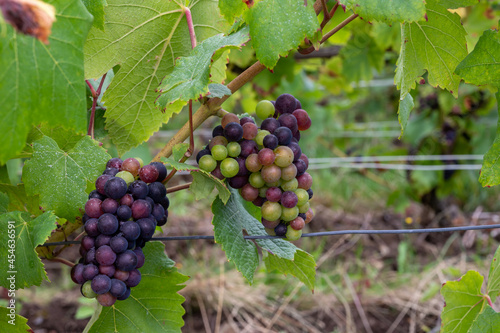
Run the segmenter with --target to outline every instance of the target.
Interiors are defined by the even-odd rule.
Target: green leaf
[[[0,332],[18,333],[22,333],[31,332],[31,330],[27,323],[28,320],[26,318],[16,314],[12,314],[10,309],[4,307],[0,307],[0,317],[3,318],[0,322]]]
[[[172,73],[163,79],[158,89],[161,93],[156,102],[156,105],[163,109],[172,103],[178,101],[183,101],[184,106],[189,100],[196,99],[207,94],[210,77],[210,70],[212,62],[218,60],[222,54],[229,49],[240,48],[242,44],[249,40],[247,27],[246,27],[237,32],[228,36],[221,34],[211,37],[205,40],[195,48],[189,56],[180,58],[176,63],[176,65]]]
[[[82,0],[83,3],[86,7],[88,11],[92,14],[94,18],[93,22],[93,26],[99,29],[104,31],[104,9],[107,5],[106,0]]]
[[[208,85],[209,93],[208,97],[213,98],[221,98],[226,95],[229,96],[232,94],[230,89],[225,85],[221,84],[210,84]]]
[[[481,311],[485,303],[485,296],[480,292],[484,277],[476,271],[469,271],[457,281],[448,281],[442,286],[441,293],[445,300],[445,305],[441,315],[442,325],[441,333],[467,333]]]
[[[398,120],[401,126],[401,133],[399,139],[403,136],[405,130],[409,119],[410,113],[414,106],[413,98],[412,98],[411,94],[407,93],[404,99],[399,102],[398,115]]]
[[[487,305],[483,311],[479,315],[470,328],[469,333],[476,333],[495,332],[499,330],[500,324],[500,313],[496,312],[491,306]]]
[[[438,3],[446,8],[451,9],[455,9],[463,7],[466,7],[478,4],[481,0],[438,0]]]
[[[8,196],[8,211],[26,211],[34,215],[40,215],[41,213],[39,206],[39,195],[29,196],[26,193],[24,184],[19,184],[16,186],[8,184],[0,184],[0,191]]]
[[[277,270],[286,275],[290,274],[296,277],[308,287],[312,291],[314,290],[316,269],[316,264],[314,258],[308,253],[299,249],[295,253],[293,260],[282,258],[272,254],[268,254],[264,260],[268,271]]]
[[[500,53],[500,36],[498,31],[486,30],[479,39],[474,49],[456,68],[455,73],[465,80],[465,82],[480,85],[491,84],[497,87],[500,87],[500,60],[498,56]]]
[[[184,157],[185,153],[187,152],[189,148],[189,144],[187,143],[181,143],[174,145],[174,147],[172,149],[172,155],[174,160],[177,161]]]
[[[161,158],[161,161],[180,171],[187,171],[196,170],[200,170],[198,167],[194,166],[184,163],[178,162],[179,161],[172,159],[174,158]]]
[[[65,128],[61,126],[51,127],[43,124],[38,126],[34,126],[29,133],[27,140],[29,148],[24,151],[28,152],[32,155],[32,143],[40,139],[45,136],[52,138],[58,145],[62,150],[69,150],[73,148],[79,140],[80,141],[86,134],[79,134]]]
[[[118,153],[122,154],[146,140],[176,113],[181,111],[183,103],[174,103],[163,113],[155,107],[155,100],[158,95],[155,91],[161,79],[172,72],[176,58],[188,55],[191,51],[190,38],[182,5],[175,1],[144,0],[139,3],[135,0],[107,0],[108,5],[105,9],[105,32],[92,27],[85,45],[85,77],[90,78],[98,78],[116,65],[122,66],[115,72],[115,76],[102,99],[106,106],[106,127],[111,138],[117,147]],[[198,42],[223,31],[224,27],[222,19],[219,14],[217,1],[201,0],[189,4],[195,27],[195,31]]]
[[[179,332],[184,323],[182,317],[185,311],[182,305],[184,298],[177,292],[183,288],[188,277],[179,273],[175,267],[175,263],[166,256],[164,244],[154,241],[147,244],[143,249],[147,261],[140,270],[142,276],[140,284],[132,289],[130,297],[124,301],[117,301],[112,307],[104,307],[100,306],[86,328],[84,333],[112,332],[129,333],[145,332],[152,333]]]
[[[312,40],[316,32],[320,27],[313,6],[314,1],[292,0],[267,0],[256,3],[250,10],[248,14],[247,21],[250,27],[250,34],[253,46],[256,52],[257,59],[264,65],[270,69],[274,67],[278,61],[280,56],[287,56],[290,50],[296,49],[306,36]],[[307,6],[303,5],[307,2]]]
[[[492,261],[488,277],[487,289],[487,293],[493,303],[494,303],[498,295],[500,295],[500,246],[496,251]]]
[[[0,214],[8,213],[7,212],[11,209],[7,208],[9,207],[9,199],[8,195],[2,192],[0,192]]]
[[[380,21],[389,24],[396,22],[412,22],[424,19],[425,11],[425,4],[423,0],[393,0],[389,1],[385,0],[340,0],[339,3],[346,8],[352,10],[364,20],[369,21]]]
[[[33,157],[25,163],[23,170],[23,177],[27,195],[40,195],[40,204],[46,210],[53,210],[57,216],[72,220],[81,215],[80,211],[87,200],[86,188],[88,183],[93,183],[102,172],[110,157],[105,150],[89,137],[85,136],[76,144],[74,148],[66,152],[60,149],[55,141],[47,136],[33,143]]]
[[[453,73],[456,67],[467,54],[467,50],[465,37],[467,33],[461,23],[459,15],[448,11],[443,7],[435,3],[435,0],[429,0],[426,4],[428,21],[402,24],[401,32],[402,38],[400,55],[397,64],[395,82],[401,91],[401,101],[408,92],[416,86],[415,80],[421,77],[427,69],[428,73],[428,83],[448,90],[456,97],[458,93],[458,88],[461,78]]]
[[[79,0],[53,0],[48,2],[56,7],[56,20],[53,24],[48,46],[31,37],[18,33],[9,25],[3,25],[0,41],[0,67],[2,71],[0,75],[0,104],[2,108],[0,112],[0,141],[2,145],[0,152],[0,165],[23,150],[28,133],[33,125],[45,122],[51,126],[61,125],[79,133],[85,132],[86,122],[85,112],[86,108],[85,87],[83,71],[83,44],[91,24],[91,17]]]
[[[203,170],[199,169],[197,170],[191,170],[190,172],[193,178],[193,182],[190,187],[190,189],[195,195],[196,201],[207,197],[213,192],[214,186],[217,190],[219,196],[225,205],[229,199],[230,195],[229,189],[227,187],[224,182]]]
[[[483,187],[488,186],[492,186],[500,184],[500,118],[497,127],[496,136],[494,141],[492,145],[486,153],[483,158],[483,162],[480,174],[479,181]],[[496,93],[496,97],[500,116],[500,91]]]
[[[35,250],[37,246],[43,244],[47,239],[56,226],[56,216],[49,211],[32,220],[30,214],[25,212],[10,212],[0,216],[0,249],[0,258],[2,258],[2,265],[3,269],[0,273],[0,285],[8,289],[11,286],[7,278],[13,274],[15,275],[15,289],[20,289],[34,285],[39,286],[43,279],[48,280],[44,267]],[[14,251],[15,258],[12,262],[8,260],[12,259],[12,247]]]
[[[384,65],[384,50],[380,49],[373,38],[365,33],[359,33],[356,37],[349,40],[345,47],[341,49],[340,53],[342,57],[342,73],[343,77],[349,79],[349,81],[358,82],[362,80],[368,81],[373,78],[373,68],[381,71]]]
[[[220,0],[219,3],[219,8],[221,13],[225,18],[229,24],[233,23],[237,17],[241,16],[246,9],[247,9],[247,5],[242,1],[236,0],[238,1],[232,0]]]

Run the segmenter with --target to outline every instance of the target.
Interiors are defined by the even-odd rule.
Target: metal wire
[[[383,230],[344,230],[319,232],[303,234],[301,237],[314,237],[331,236],[351,234],[404,234],[427,233],[452,232],[472,230],[493,229],[500,228],[500,224],[494,224],[492,225],[466,226],[441,228],[413,229]],[[152,240],[161,241],[192,240],[214,240],[214,236],[202,235],[194,235],[190,236],[178,236],[156,237],[152,238]],[[39,246],[52,246],[74,244],[79,244],[79,241],[64,241],[60,242],[56,242],[46,243]],[[270,236],[266,235],[264,236],[244,236],[243,239],[272,239],[285,238],[278,236]]]
[[[484,155],[478,154],[472,155],[458,154],[456,155],[414,155],[374,156],[345,157],[325,158],[309,158],[309,163],[323,163],[330,162],[328,163],[347,162],[375,162],[398,161],[440,161],[479,160],[483,160]]]
[[[380,169],[397,170],[430,171],[453,170],[480,170],[483,165],[477,164],[469,164],[461,165],[463,164],[437,165],[420,165],[398,164],[390,164],[368,163],[327,163],[323,164],[310,164],[308,169],[315,170],[321,169],[336,168],[368,169]]]

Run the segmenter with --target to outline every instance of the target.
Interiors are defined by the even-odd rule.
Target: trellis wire
[[[335,231],[317,232],[304,234],[300,237],[315,237],[330,236],[352,234],[404,234],[427,233],[449,232],[473,230],[492,229],[500,228],[500,224],[494,224],[492,225],[466,226],[457,227],[413,229],[383,230],[369,230],[365,229],[355,230],[341,230]],[[190,236],[178,236],[156,237],[152,238],[152,240],[161,241],[192,240],[214,240],[214,236],[204,235],[194,235]],[[79,244],[81,241],[64,241],[60,242],[54,242],[46,243],[39,246],[53,246],[73,244]],[[244,239],[256,240],[263,239],[279,239],[285,237],[277,236],[252,236],[244,236]]]
[[[341,168],[364,169],[382,169],[395,170],[430,171],[453,170],[480,170],[483,165],[477,164],[469,164],[463,165],[459,164],[441,165],[420,165],[398,164],[389,164],[367,163],[332,163],[330,164],[321,164],[309,165],[309,169],[314,170],[332,168]]]
[[[309,163],[340,162],[374,162],[397,161],[439,161],[478,160],[483,160],[483,155],[477,154],[473,155],[461,154],[457,154],[455,155],[414,155],[374,156],[345,157],[323,158],[309,158]]]

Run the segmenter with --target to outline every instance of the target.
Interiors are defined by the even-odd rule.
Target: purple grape
[[[131,290],[128,286],[127,289],[125,293],[123,293],[125,294],[119,297],[117,297],[117,300],[125,300],[130,296]]]
[[[271,187],[266,190],[266,199],[272,202],[279,202],[281,198],[282,194],[282,192],[280,188],[278,187]]]
[[[129,193],[128,193],[120,199],[120,205],[125,205],[131,207],[131,206],[134,201],[133,196]]]
[[[81,263],[85,263],[85,259],[84,258],[86,257],[87,251],[82,247],[80,247],[79,250],[79,254],[80,254],[82,258],[80,259],[82,259]]]
[[[87,281],[92,279],[99,274],[99,270],[97,266],[93,264],[87,264],[89,265],[85,265],[82,274],[83,278]]]
[[[109,160],[106,165],[106,168],[115,168],[120,169],[122,165],[123,161],[119,158],[113,158]]]
[[[115,262],[116,258],[116,254],[112,249],[111,247],[107,245],[103,245],[96,250],[96,261],[101,265],[111,265]]]
[[[90,217],[85,213],[84,214],[82,217],[82,223],[84,224],[90,219],[92,218]]]
[[[102,215],[101,216],[98,221],[98,228],[101,233],[105,235],[111,235],[115,233],[118,229],[119,228],[119,224],[118,219],[114,215],[107,213],[106,213]]]
[[[276,236],[285,236],[286,234],[287,228],[286,224],[282,223],[279,224],[279,225],[275,227],[274,231],[275,231]]]
[[[125,205],[122,205],[118,207],[116,214],[119,220],[124,221],[126,221],[131,218],[132,214],[131,208],[130,207]]]
[[[243,157],[240,156],[235,159],[238,163],[239,167],[239,170],[237,176],[245,176],[249,175],[249,172],[245,165],[246,159]]]
[[[248,157],[249,155],[253,153],[257,153],[258,151],[256,142],[252,140],[243,140],[240,142],[241,150],[240,156],[244,158]]]
[[[153,166],[157,169],[158,173],[157,181],[160,182],[161,182],[166,178],[167,174],[167,170],[164,164],[160,162],[152,162],[149,164]]]
[[[100,305],[104,307],[109,307],[113,305],[116,302],[117,298],[109,293],[109,292],[106,293],[98,295],[97,296],[96,298]]]
[[[96,198],[91,198],[86,202],[85,207],[85,212],[88,216],[92,218],[96,218],[100,217],[103,213],[101,206],[102,202],[102,201]]]
[[[112,250],[117,254],[119,254],[126,251],[128,247],[128,240],[123,237],[123,236],[119,234],[115,236],[114,236],[110,239],[110,243],[109,245]]]
[[[109,244],[111,237],[112,236],[101,234],[98,236],[97,237],[95,243],[95,247],[98,248],[104,245],[109,245]]]
[[[89,249],[86,254],[85,257],[85,261],[83,261],[87,264],[96,263],[95,259],[95,255],[96,251],[94,246],[93,248]]]
[[[293,161],[295,162],[299,160],[302,153],[301,149],[298,143],[294,142],[291,142],[288,146],[292,151],[294,154],[294,159]]]
[[[84,229],[88,236],[93,237],[97,237],[100,233],[98,229],[98,221],[96,218],[92,218],[85,222],[85,224]]]
[[[95,183],[96,189],[100,194],[105,195],[106,195],[105,188],[106,181],[107,182],[113,176],[107,175],[102,175],[98,177]]]
[[[238,176],[233,177],[228,180],[230,186],[235,189],[239,189],[246,185],[248,182],[248,176],[242,176],[236,175]]]
[[[270,133],[274,133],[275,130],[281,126],[278,120],[274,118],[267,118],[262,122],[261,127],[262,128],[260,129],[269,131]]]
[[[140,247],[141,248],[145,246],[147,242],[148,241],[144,240],[141,236],[140,238],[136,240],[135,245],[136,247]]]
[[[297,103],[295,97],[289,94],[282,94],[276,99],[275,103],[275,107],[279,114],[287,113],[291,113],[296,109],[297,105]]]
[[[278,145],[278,139],[275,135],[271,134],[264,136],[263,143],[264,147],[267,148],[274,150]],[[271,118],[266,118],[269,119]]]
[[[159,203],[162,205],[166,212],[169,207],[170,203],[170,202],[167,196],[165,196]]]
[[[92,237],[88,236],[84,236],[81,241],[81,247],[82,247],[87,251],[91,248],[95,246],[95,239]]]
[[[305,220],[306,218],[306,214],[304,213],[300,213],[299,212],[298,217],[300,217]]]
[[[243,130],[242,126],[238,123],[234,122],[229,122],[225,127],[223,131],[224,135],[229,142],[233,142],[241,140],[243,135]]]
[[[115,214],[117,210],[119,205],[117,201],[111,198],[107,198],[102,202],[101,207],[104,213],[106,213]]]
[[[162,183],[158,182],[153,182],[148,185],[149,189],[149,197],[152,198],[155,203],[159,203],[166,195],[167,194],[165,186]]]
[[[309,199],[312,199],[313,195],[313,191],[310,187],[307,191],[308,195],[309,195]]]
[[[275,130],[275,132],[273,133],[278,139],[279,146],[280,145],[286,145],[290,144],[292,138],[292,134],[291,130],[287,127],[283,127],[283,126]]]
[[[90,199],[95,198],[100,200],[102,201],[106,199],[107,198],[96,190],[94,190],[89,194],[88,199]]]
[[[240,120],[240,125],[242,126],[247,123],[251,123],[255,124],[254,118],[253,120],[251,117],[242,117]]]
[[[200,158],[206,155],[210,155],[211,153],[209,149],[207,148],[200,150],[196,156],[196,160],[197,164],[199,164],[199,160],[202,159]]]
[[[133,250],[133,251],[137,256],[138,260],[136,268],[138,269],[142,267],[144,265],[145,261],[145,256],[142,250],[143,249],[138,247]]]
[[[118,255],[115,263],[115,267],[119,270],[130,272],[132,270],[136,268],[138,260],[137,256],[134,252],[130,250],[126,250],[125,252]]]
[[[128,241],[127,251],[128,250],[133,250],[136,246],[136,241],[134,240],[130,241]]]
[[[252,201],[253,204],[258,207],[262,207],[262,205],[268,200],[266,199],[261,197],[257,197],[254,201]]]
[[[125,282],[126,286],[130,287],[131,288],[136,286],[140,283],[141,279],[141,273],[136,269],[135,269],[131,271],[130,270],[129,277]]]
[[[117,298],[122,296],[127,292],[127,288],[126,284],[122,281],[117,279],[111,279],[111,286],[109,291],[112,296],[117,297]]]
[[[150,215],[152,212],[153,208],[155,204],[155,203],[152,198],[148,196],[149,197],[147,197],[143,200],[146,200],[149,204],[151,208],[150,211]]]
[[[99,274],[107,275],[109,277],[113,277],[115,273],[116,269],[114,265],[100,265],[99,268]]]
[[[152,219],[148,218],[142,218],[137,221],[137,224],[140,226],[141,230],[141,235],[140,237],[145,240],[150,240],[152,237],[155,231],[156,226],[156,222]]]
[[[224,130],[222,126],[223,125],[218,125],[213,129],[212,134],[212,138],[214,138],[218,136],[223,136],[223,130]]]
[[[140,180],[134,180],[129,186],[128,190],[132,195],[134,199],[144,199],[149,193],[149,188],[147,184],[144,181]]]
[[[155,218],[157,222],[162,221],[165,217],[165,210],[161,204],[155,204],[152,214],[154,218]]]
[[[106,181],[104,189],[107,196],[114,199],[121,199],[127,192],[127,183],[122,178],[116,177],[112,177]]]
[[[302,109],[302,106],[300,101],[296,98],[295,97],[296,103],[296,109]]]
[[[137,199],[139,200],[134,201],[131,208],[132,212],[132,217],[137,220],[138,219],[145,218],[149,216],[151,211],[151,205],[147,201],[142,199]]]
[[[122,233],[123,237],[129,241],[135,241],[140,235],[141,230],[139,226],[136,222],[132,221],[126,221],[120,228],[120,232]]]
[[[106,168],[104,172],[103,171],[103,175],[107,175],[114,176],[119,172],[119,169],[115,168]]]
[[[303,160],[299,158],[300,159],[292,163],[296,166],[297,170],[297,176],[299,176],[305,173],[307,169],[307,165],[306,164]]]
[[[281,204],[286,208],[292,208],[296,206],[298,201],[298,197],[297,196],[294,192],[290,191],[284,191],[281,197]]]
[[[91,286],[92,290],[98,295],[107,293],[110,290],[111,286],[111,280],[108,276],[101,274],[99,274],[92,279]]]
[[[114,278],[124,282],[125,281],[127,280],[129,276],[129,272],[123,271],[116,269],[115,271]]]
[[[278,119],[280,125],[288,128],[291,130],[292,134],[297,132],[298,130],[297,117],[296,119],[293,115],[289,113],[284,113],[286,114],[282,114]]]
[[[74,283],[78,284],[82,284],[86,281],[85,280],[83,277],[84,264],[79,263],[79,264],[76,265],[72,267],[70,276]]]
[[[152,165],[149,164],[142,167],[139,171],[139,175],[140,179],[146,183],[150,183],[156,181],[157,181],[159,173],[157,169],[157,168]]]
[[[300,140],[301,136],[300,131],[296,131],[298,132],[293,133],[292,141],[297,142],[297,144]]]

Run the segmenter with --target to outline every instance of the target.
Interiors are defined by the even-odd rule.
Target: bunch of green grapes
[[[238,118],[235,114],[229,113],[222,118],[221,123],[213,129],[211,142],[198,153],[196,158],[200,168],[220,179],[226,179],[231,187],[238,189],[243,198],[262,208],[262,223],[270,235],[285,236],[289,240],[296,240],[301,237],[304,226],[311,221],[314,215],[308,201],[313,197],[311,174],[306,172],[309,163],[307,156],[303,154],[299,145],[301,131],[307,130],[311,125],[311,120],[307,112],[301,108],[301,103],[291,94],[282,94],[274,101],[263,100],[256,105],[256,116],[263,120],[259,127],[251,117]]]

